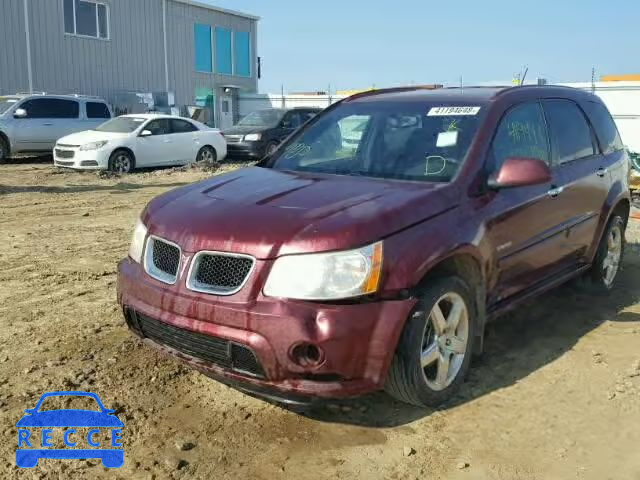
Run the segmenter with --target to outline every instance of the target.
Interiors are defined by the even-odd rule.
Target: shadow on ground
[[[473,364],[469,376],[457,395],[440,409],[447,409],[467,402],[499,389],[512,385],[541,367],[555,360],[571,349],[584,335],[607,320],[634,323],[640,326],[640,314],[621,311],[640,301],[640,293],[637,282],[640,277],[640,244],[630,244],[626,254],[624,268],[619,275],[617,287],[612,292],[602,295],[587,293],[571,283],[539,297],[488,326],[485,354]],[[394,400],[382,392],[350,400],[308,407],[283,407],[306,417],[325,422],[338,423],[372,427],[392,427],[404,425],[432,414],[436,410],[413,407]]]

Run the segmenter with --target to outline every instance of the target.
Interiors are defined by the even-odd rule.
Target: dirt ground
[[[571,286],[563,287],[518,310],[490,328],[486,355],[478,362],[457,398],[439,411],[423,410],[401,405],[380,394],[297,413],[257,400],[217,383],[142,345],[128,333],[115,300],[116,262],[126,254],[134,222],[147,201],[161,192],[213,174],[197,170],[161,170],[108,179],[92,173],[58,172],[48,164],[19,162],[0,167],[0,478],[89,478],[326,479],[640,479],[640,221],[634,221],[627,232],[628,248],[618,287],[608,296],[587,295]],[[18,433],[15,424],[26,408],[32,408],[42,392],[54,390],[87,390],[97,393],[124,423],[123,438],[125,465],[118,470],[107,470],[96,460],[41,460],[36,468],[22,471],[13,465]]]

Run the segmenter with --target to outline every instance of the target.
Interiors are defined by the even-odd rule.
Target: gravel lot
[[[59,172],[46,163],[17,162],[0,167],[0,478],[78,478],[355,479],[640,479],[640,458],[640,221],[634,221],[627,232],[628,250],[617,289],[608,296],[589,296],[568,285],[518,310],[490,328],[487,354],[478,362],[457,398],[440,411],[422,410],[399,404],[381,394],[303,412],[292,412],[245,395],[221,385],[142,345],[127,332],[115,300],[116,262],[126,254],[133,225],[144,204],[158,193],[214,174],[194,169],[158,170],[113,179],[91,173]],[[17,440],[16,422],[44,391],[73,389],[94,391],[123,421],[124,466],[118,470],[105,470],[97,460],[71,461],[42,460],[33,470],[17,470],[13,461]]]

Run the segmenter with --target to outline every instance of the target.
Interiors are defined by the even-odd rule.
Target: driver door
[[[497,275],[491,289],[490,303],[500,301],[546,279],[566,266],[563,239],[567,221],[562,196],[558,195],[561,179],[556,167],[551,163],[551,159],[547,129],[540,102],[534,101],[516,105],[506,112],[498,125],[491,147],[486,169],[489,174],[497,172],[506,158],[515,157],[537,158],[546,162],[552,170],[552,180],[550,184],[537,185],[509,188],[488,192],[486,196],[487,233],[493,250]]]
[[[148,130],[152,135],[144,136],[138,136],[137,141],[138,148],[136,150],[136,167],[160,166],[168,164],[176,160],[176,152],[173,151],[174,147],[171,136],[171,128],[169,119],[163,118],[149,121],[140,131]]]

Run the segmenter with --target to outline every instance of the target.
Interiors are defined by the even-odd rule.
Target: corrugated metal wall
[[[126,90],[148,92],[165,91],[164,45],[162,26],[162,0],[100,0],[109,5],[110,40],[105,40],[73,36],[64,34],[63,0],[29,0],[29,12],[34,91],[99,95],[113,102],[114,92]],[[194,104],[196,87],[214,88],[223,84],[232,84],[254,92],[257,87],[255,72],[256,44],[255,21],[247,18],[168,0],[167,5],[167,33],[169,80],[169,89],[175,93],[177,105]],[[224,26],[236,30],[252,32],[252,78],[196,73],[194,57],[194,23]],[[11,93],[28,90],[27,66],[25,40],[23,0],[0,0],[0,93]]]
[[[14,93],[18,91],[28,91],[27,54],[25,36],[24,11],[23,0],[0,0],[0,93]]]

